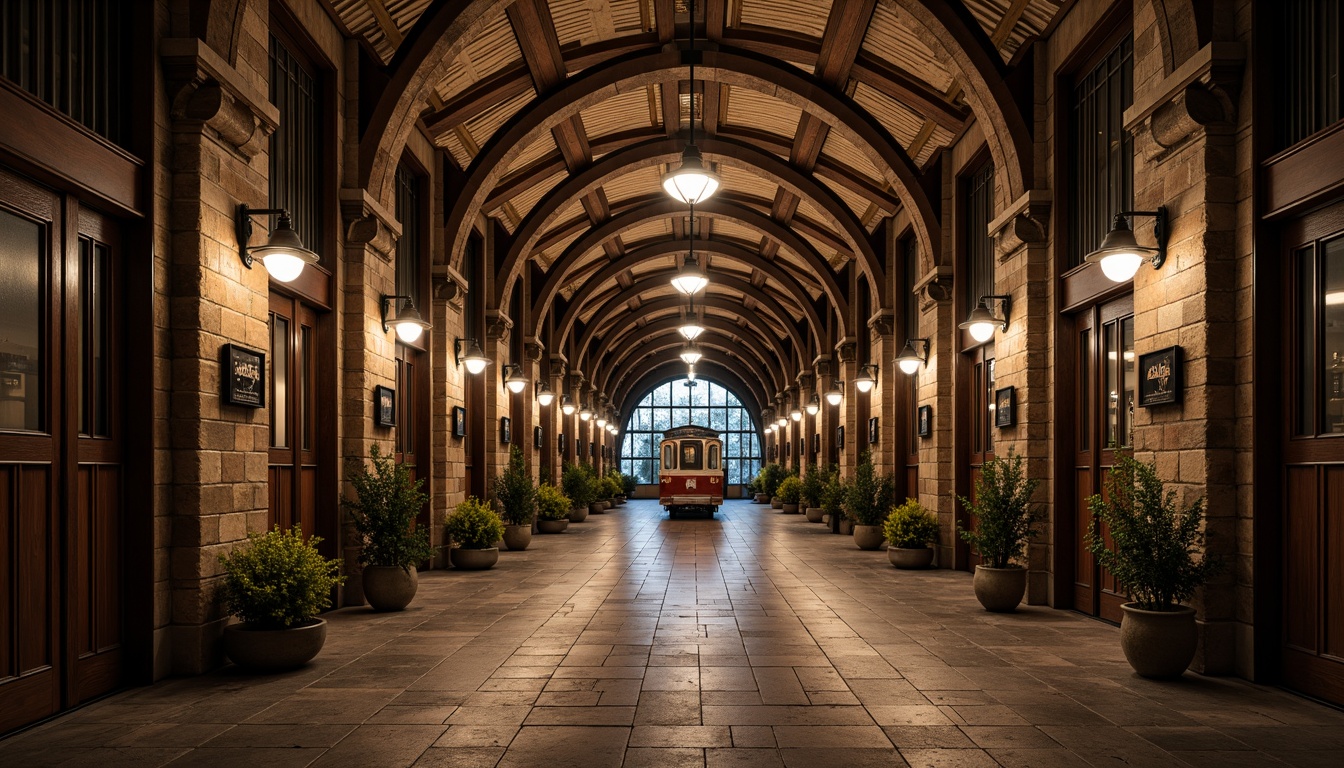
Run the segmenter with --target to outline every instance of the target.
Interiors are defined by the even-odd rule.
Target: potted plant
[[[1116,461],[1105,480],[1105,494],[1088,497],[1089,508],[1094,516],[1087,538],[1088,549],[1127,592],[1133,602],[1122,604],[1121,647],[1132,668],[1143,677],[1165,679],[1181,677],[1197,651],[1197,632],[1194,609],[1182,604],[1221,567],[1221,562],[1203,554],[1203,497],[1183,506],[1177,503],[1175,490],[1165,491],[1154,464],[1145,464],[1124,453],[1117,453]]]
[[[424,479],[412,481],[409,469],[404,465],[394,462],[391,455],[382,453],[376,443],[370,450],[371,471],[358,459],[352,460],[349,474],[355,493],[355,500],[344,500],[343,504],[349,512],[361,547],[359,562],[363,567],[361,580],[364,596],[374,609],[380,611],[402,610],[411,602],[418,588],[417,565],[429,559],[433,553],[427,529],[416,527],[416,518],[428,499],[423,490]]]
[[[958,500],[974,518],[974,528],[959,530],[960,536],[971,545],[983,562],[976,566],[973,584],[976,596],[986,610],[994,612],[1012,612],[1022,600],[1026,587],[1026,568],[1015,563],[1023,556],[1027,541],[1037,534],[1035,526],[1041,515],[1040,507],[1030,501],[1040,481],[1026,478],[1022,456],[1010,451],[1007,458],[996,457],[984,463],[975,485],[975,502],[959,496]]]
[[[883,539],[882,525],[894,498],[894,478],[889,474],[878,474],[871,460],[871,453],[865,450],[861,455],[854,476],[846,486],[845,500],[844,504],[847,517],[852,521],[855,545],[864,550],[880,549]]]
[[[786,514],[798,514],[802,483],[799,478],[790,476],[782,481],[776,491],[776,496],[781,502],[782,512]]]
[[[883,524],[883,534],[889,545],[888,551],[890,561],[897,569],[925,569],[933,562],[934,550],[928,545],[937,539],[938,531],[938,519],[915,499],[908,498],[905,502],[891,511]]]
[[[824,522],[838,521],[841,517],[845,491],[845,486],[839,475],[838,468],[833,465],[827,472],[825,486],[822,494],[821,503]]]
[[[782,502],[776,497],[778,487],[787,474],[781,465],[773,463],[769,463],[762,467],[759,477],[761,491],[765,494],[773,509],[782,509]]]
[[[491,567],[498,561],[498,550],[496,543],[504,536],[504,525],[498,515],[486,504],[473,496],[458,504],[454,510],[446,515],[444,523],[448,539],[454,545],[450,552],[450,561],[454,567],[466,570],[483,570]]]
[[[562,469],[561,486],[564,494],[573,504],[569,517],[570,522],[579,523],[585,520],[589,513],[591,497],[591,485],[588,474],[581,465],[566,463]]]
[[[616,506],[616,499],[621,491],[620,484],[609,475],[600,479],[601,495],[609,508]]]
[[[572,504],[561,490],[550,484],[543,484],[537,488],[537,524],[539,532],[548,534],[555,533],[563,533],[570,523],[569,516]]]
[[[525,550],[530,543],[536,499],[536,489],[525,466],[522,450],[515,444],[510,451],[510,459],[507,468],[492,481],[492,492],[503,511],[502,518],[505,525],[503,540],[508,550],[515,551]]]
[[[591,464],[580,464],[580,468],[586,479],[588,491],[588,509],[590,514],[604,514],[608,506],[602,498],[603,488],[595,467]]]
[[[825,488],[826,478],[822,471],[815,464],[809,466],[802,478],[800,501],[809,522],[817,523],[821,522],[823,513],[821,506],[821,499]]]
[[[622,474],[620,480],[622,488],[622,505],[627,500],[635,495],[638,488],[638,481],[633,475]]]
[[[325,558],[315,547],[322,539],[315,537],[305,540],[299,527],[282,532],[278,527],[270,532],[249,534],[249,544],[219,557],[225,573],[221,594],[225,609],[241,621],[225,627],[223,639],[224,652],[236,665],[252,671],[265,672],[281,671],[301,666],[316,656],[325,642],[327,623],[317,615],[330,606],[332,590],[345,580],[339,573],[339,560]]]

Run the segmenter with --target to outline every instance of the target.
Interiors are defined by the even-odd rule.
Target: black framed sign
[[[590,441],[589,446],[589,451],[588,455],[591,457],[598,457],[598,452],[597,445],[595,441]]]
[[[917,434],[921,437],[930,437],[932,432],[932,407],[929,405],[920,405],[917,410]]]
[[[374,418],[376,426],[391,427],[395,426],[396,416],[395,390],[388,387],[379,385],[374,387]]]
[[[222,350],[224,361],[224,399],[226,404],[257,408],[266,407],[266,353],[231,344],[224,344]]]
[[[511,419],[508,417],[501,417],[500,422],[500,430],[501,442],[504,444],[511,444]]]
[[[1145,407],[1179,403],[1182,384],[1182,347],[1172,346],[1167,348],[1140,355],[1138,361],[1139,380],[1138,385],[1138,406]]]
[[[559,433],[557,442],[558,450],[558,454],[563,456],[566,452],[567,444],[566,435],[563,433]]]
[[[544,446],[544,434],[542,426],[534,426],[534,447],[541,450]]]
[[[583,443],[580,438],[576,436],[575,441],[575,455],[578,457],[583,457],[584,455],[583,451],[584,447]]]
[[[871,417],[868,422],[868,439],[870,444],[875,444],[879,442],[879,426],[878,417]]]
[[[798,456],[801,458],[805,456],[806,452],[806,438],[800,437],[798,440],[799,447],[798,452]]]
[[[840,452],[844,450],[845,440],[845,427],[842,425],[836,428],[836,438],[837,448]]]
[[[1015,427],[1015,387],[1009,386],[995,390],[995,406],[994,423],[997,428]]]
[[[784,442],[784,457],[786,458],[790,457],[791,453],[791,442]]]
[[[813,454],[819,454],[821,450],[821,437],[819,432],[813,435],[812,442],[812,450]]]
[[[454,437],[465,437],[466,431],[465,408],[456,405],[452,410],[452,428]]]
[[[774,460],[777,454],[776,450],[776,446],[773,445],[769,447],[769,459]]]

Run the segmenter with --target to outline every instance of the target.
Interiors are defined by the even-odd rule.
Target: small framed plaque
[[[379,385],[374,387],[374,420],[376,425],[382,427],[392,427],[396,425],[396,415],[395,390],[388,387]]]
[[[1179,403],[1182,384],[1182,347],[1172,346],[1167,348],[1141,355],[1138,359],[1138,406],[1145,407]]]
[[[456,405],[452,410],[452,428],[454,437],[465,437],[466,433],[466,415],[465,408]]]
[[[562,456],[565,455],[567,447],[567,439],[565,433],[560,433],[557,440],[558,454]]]
[[[995,407],[994,422],[996,427],[1001,429],[1015,426],[1015,387],[1010,386],[995,390]]]
[[[868,439],[870,444],[877,444],[879,441],[879,426],[878,417],[870,417],[868,424]]]
[[[501,442],[504,444],[511,444],[511,419],[508,417],[501,417],[500,422],[500,432]]]
[[[266,353],[231,344],[224,344],[222,350],[225,371],[224,382],[224,399],[227,404],[255,408],[266,407]]]
[[[821,437],[819,432],[812,435],[812,453],[815,455],[819,454],[821,450]]]
[[[929,405],[920,405],[917,410],[917,433],[919,437],[930,437],[932,433],[932,407]]]
[[[534,426],[534,446],[536,449],[540,449],[544,448],[544,432],[542,426]]]
[[[838,451],[843,451],[845,444],[845,427],[843,425],[836,427],[836,442]]]

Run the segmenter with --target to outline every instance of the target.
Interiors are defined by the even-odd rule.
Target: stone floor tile
[[[448,748],[460,747],[473,748],[507,747],[520,730],[519,726],[493,725],[452,725],[432,746]]]
[[[329,725],[315,724],[293,725],[242,724],[233,727],[204,743],[205,748],[241,748],[245,747],[262,748],[327,748],[333,746],[355,729],[355,725]]]
[[[457,709],[453,706],[428,707],[418,706],[388,705],[374,715],[368,722],[372,723],[395,724],[444,724],[450,715]]]
[[[874,721],[862,707],[806,706],[702,706],[702,720],[707,725],[780,725],[797,724],[820,725],[871,725]]]
[[[744,748],[773,748],[777,745],[772,726],[731,726],[732,741],[733,747]]]
[[[1090,764],[1074,753],[1063,748],[1043,749],[987,749],[988,754],[1003,768],[1089,768]]]
[[[949,725],[894,725],[896,726],[882,726],[890,741],[899,749],[962,748],[972,748],[977,746],[960,727]]]
[[[911,768],[998,768],[998,762],[986,752],[978,749],[910,749],[901,751],[901,756]]]
[[[702,768],[705,764],[704,750],[693,748],[648,748],[631,746],[626,752],[623,768]]]
[[[784,763],[778,750],[774,749],[752,748],[734,748],[705,749],[705,758],[706,768],[784,768]]]
[[[779,754],[787,768],[900,768],[908,764],[895,749],[822,748],[779,749]]]
[[[635,725],[700,725],[700,694],[696,691],[645,691],[640,692],[635,718]]]
[[[876,726],[843,726],[788,725],[773,727],[777,745],[781,748],[794,748],[807,747],[847,749],[856,748],[868,748],[879,749],[892,747],[891,743],[881,729]]]
[[[948,717],[942,708],[930,705],[902,705],[900,706],[868,706],[867,710],[878,725],[886,726],[905,725],[955,725],[954,721]]]
[[[451,725],[520,725],[528,715],[532,708],[526,705],[472,706],[464,705],[456,709],[446,722]]]
[[[498,764],[499,768],[534,768],[539,765],[548,768],[619,768],[623,764],[630,729],[621,727],[561,726],[535,726],[522,728]]]
[[[493,768],[505,752],[504,748],[455,748],[432,747],[423,753],[417,761],[413,764],[413,768]]]
[[[156,723],[123,729],[122,735],[106,742],[106,746],[121,748],[151,748],[198,747],[233,727],[224,724]]]
[[[636,726],[632,731],[630,737],[630,747],[694,747],[699,748],[732,746],[731,734],[728,726]]]
[[[357,728],[313,763],[315,767],[356,765],[369,768],[398,768],[412,765],[448,729],[444,726],[422,725],[362,725]]]
[[[975,746],[985,749],[1059,749],[1060,745],[1040,730],[1029,726],[961,726],[961,730],[974,742]]]
[[[628,726],[634,723],[635,706],[549,707],[539,706],[532,709],[523,723],[524,726],[554,726],[575,725],[610,726]]]

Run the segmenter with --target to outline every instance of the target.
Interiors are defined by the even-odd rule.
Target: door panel
[[[318,532],[318,512],[319,478],[316,433],[321,414],[317,393],[317,373],[319,369],[318,318],[317,312],[296,298],[272,292],[270,299],[271,348],[269,353],[271,370],[270,398],[271,438],[268,473],[270,525],[286,529],[298,525],[308,537]]]

